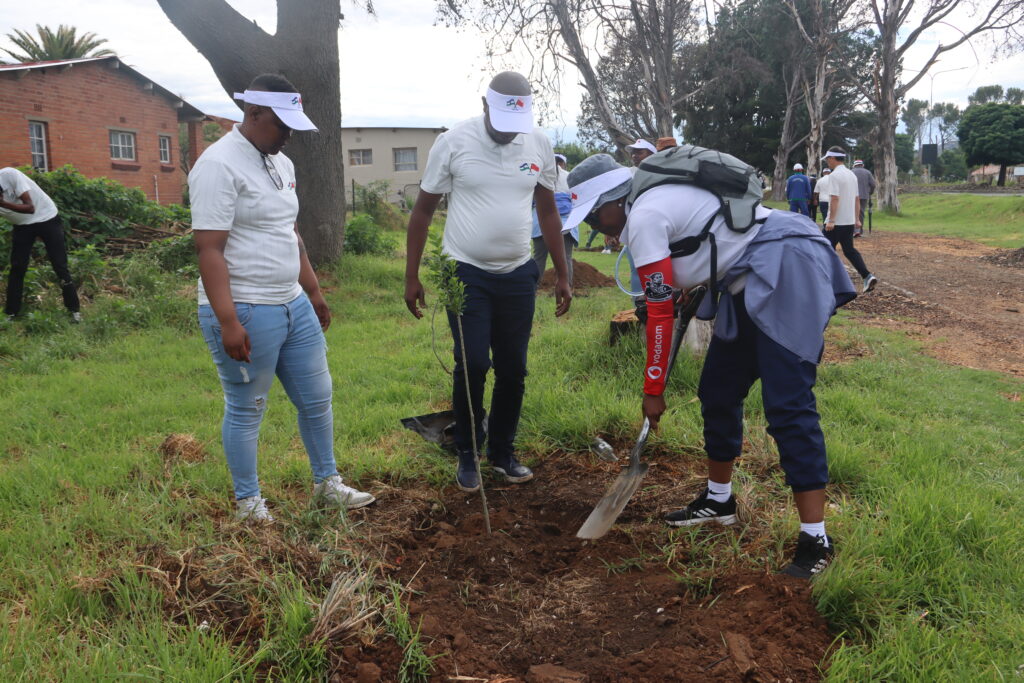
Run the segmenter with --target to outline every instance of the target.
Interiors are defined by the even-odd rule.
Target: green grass
[[[873,215],[873,230],[918,233],[960,238],[978,242],[992,247],[1017,248],[1024,246],[1024,196],[1006,196],[996,195],[982,196],[963,194],[901,194],[901,211],[898,215],[876,210]],[[776,208],[788,208],[788,203],[768,201],[766,205]]]
[[[327,664],[322,647],[309,639],[312,618],[334,572],[359,566],[357,530],[308,508],[308,469],[290,405],[279,386],[272,391],[260,442],[262,488],[285,523],[287,552],[267,552],[268,538],[229,531],[214,521],[230,510],[230,482],[218,445],[222,396],[210,359],[194,323],[176,318],[185,303],[168,303],[172,324],[161,324],[147,312],[148,327],[121,326],[107,336],[62,324],[51,333],[26,334],[17,327],[0,330],[0,343],[14,350],[0,370],[0,607],[8,627],[0,629],[0,680],[93,680],[118,676],[159,680],[234,680],[268,673],[288,681],[321,677]],[[836,323],[837,334],[861,338],[871,352],[853,363],[823,367],[817,389],[838,497],[828,524],[841,544],[840,559],[814,590],[823,615],[847,635],[831,663],[833,680],[995,680],[1011,678],[1024,662],[1020,642],[1024,635],[1024,425],[1023,403],[1008,400],[1024,384],[995,374],[945,366],[900,335],[861,326],[844,314]],[[398,426],[398,419],[445,406],[450,382],[431,353],[429,318],[416,322],[401,301],[402,261],[380,257],[345,257],[330,277],[335,323],[328,332],[329,360],[335,384],[336,444],[342,471],[358,485],[380,479],[396,486],[448,483],[450,466],[435,450]],[[629,301],[617,291],[603,290],[576,300],[568,318],[555,320],[553,298],[539,298],[520,442],[525,453],[586,449],[596,433],[628,439],[638,426],[642,345],[636,338],[609,349],[607,319]],[[153,564],[193,548],[195,563],[231,576],[220,599],[242,604],[253,595],[260,615],[255,648],[239,646],[220,622],[202,629],[193,617],[170,618],[163,570]],[[682,358],[669,387],[670,411],[652,444],[694,450],[702,440],[698,405],[693,402],[700,362]],[[406,651],[406,676],[415,677],[429,669],[414,625],[394,598],[385,625]],[[192,433],[205,445],[211,456],[197,463],[165,463],[157,448],[169,433]],[[750,439],[766,440],[757,391],[748,402]],[[57,338],[76,353],[49,357],[37,349]],[[610,273],[613,257],[587,252],[578,257]],[[796,533],[795,516],[775,521],[780,540]],[[451,343],[443,318],[437,321],[438,345],[446,358]]]

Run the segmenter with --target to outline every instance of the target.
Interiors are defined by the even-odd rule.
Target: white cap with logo
[[[234,99],[241,100],[248,104],[270,107],[282,122],[291,129],[301,131],[318,130],[316,126],[303,112],[302,99],[300,93],[286,92],[276,92],[253,90],[247,90],[243,93],[234,93]]]
[[[644,149],[650,151],[652,154],[657,153],[657,148],[650,142],[644,139],[640,138],[634,143],[626,146],[625,150],[631,151],[637,149]]]
[[[489,120],[493,128],[499,132],[512,133],[531,133],[535,127],[532,115],[532,95],[505,95],[488,88],[486,95]]]
[[[802,164],[801,163],[798,163],[794,164],[793,169],[795,171],[804,170],[804,168]]]

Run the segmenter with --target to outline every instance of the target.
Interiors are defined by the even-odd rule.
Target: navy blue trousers
[[[713,336],[708,350],[698,390],[704,422],[704,436],[707,456],[713,461],[728,462],[740,456],[743,436],[743,403],[753,383],[760,378],[762,383],[762,397],[769,433],[776,442],[787,483],[796,493],[824,488],[828,481],[826,449],[813,390],[816,380],[816,365],[803,360],[765,335],[749,318],[742,293],[734,297],[739,332],[736,339],[730,343]]]
[[[499,463],[514,453],[514,442],[520,417],[527,372],[527,353],[534,313],[539,272],[535,261],[531,259],[511,272],[502,274],[492,273],[463,262],[458,262],[457,275],[465,286],[466,303],[462,317],[467,364],[463,364],[457,323],[453,314],[448,316],[454,340],[453,401],[456,423],[454,436],[457,450],[472,450],[472,439],[466,395],[466,370],[469,378],[478,447],[483,445],[483,397],[487,373],[493,363],[495,377],[487,428],[488,458]]]
[[[789,200],[789,211],[809,216],[808,205],[808,200]]]

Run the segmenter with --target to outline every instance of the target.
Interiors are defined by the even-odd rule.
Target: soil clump
[[[612,287],[616,285],[614,279],[602,273],[590,264],[573,260],[573,290],[600,287]],[[540,290],[553,290],[556,280],[555,270],[551,267],[542,276],[539,286]]]
[[[577,529],[617,474],[618,465],[601,463],[589,454],[556,454],[535,467],[536,480],[516,487],[488,478],[492,535],[485,535],[479,497],[450,488],[423,496],[408,496],[409,490],[384,492],[376,515],[369,516],[363,528],[374,546],[382,548],[384,574],[406,586],[409,615],[420,627],[426,655],[436,656],[432,680],[455,680],[454,675],[489,681],[657,681],[817,680],[833,636],[812,604],[808,583],[773,573],[770,543],[762,534],[715,526],[696,532],[703,542],[693,543],[686,533],[674,535],[659,520],[663,513],[689,500],[699,486],[701,459],[653,452],[651,472],[611,532],[598,542],[576,539]],[[356,680],[361,663],[375,663],[391,681],[401,655],[387,639],[346,648],[335,661],[337,680]]]

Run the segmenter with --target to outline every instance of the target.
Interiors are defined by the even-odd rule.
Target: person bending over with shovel
[[[731,490],[733,462],[741,453],[744,399],[754,382],[760,378],[768,430],[777,443],[786,480],[793,491],[800,518],[800,532],[794,559],[782,572],[808,580],[826,568],[835,551],[824,525],[825,487],[828,481],[826,451],[813,391],[826,326],[835,309],[856,297],[853,285],[828,241],[808,217],[758,206],[759,197],[750,203],[750,227],[742,232],[733,229],[716,194],[693,183],[676,180],[643,189],[643,167],[634,178],[608,155],[598,154],[583,160],[569,175],[574,208],[566,223],[583,220],[606,235],[617,236],[633,253],[648,301],[647,345],[642,412],[654,427],[666,410],[664,395],[673,317],[672,287],[687,290],[707,280],[712,286],[697,315],[705,320],[717,314],[714,336],[707,353],[698,391],[703,418],[708,477],[706,488],[685,507],[665,516],[669,526],[688,526],[712,521],[727,525],[736,522],[736,500]],[[668,154],[680,156],[703,152],[721,158],[720,154],[685,145]]]

